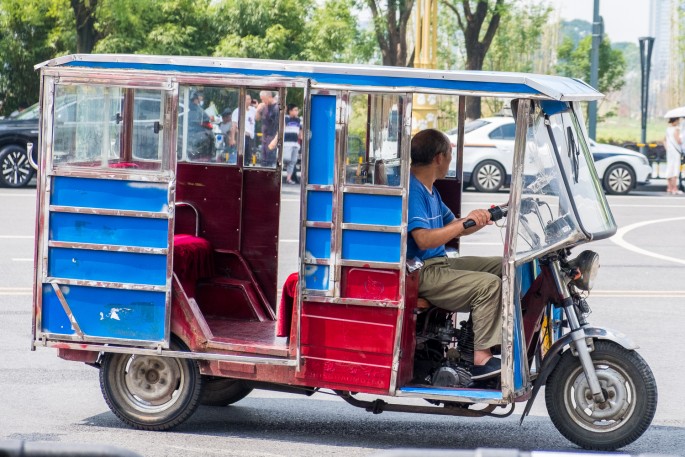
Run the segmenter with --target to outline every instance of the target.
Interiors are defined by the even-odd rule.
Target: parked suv
[[[37,146],[39,116],[38,103],[16,115],[0,120],[0,186],[11,187],[20,187],[25,186],[30,182],[36,171],[33,165],[36,161],[37,153],[37,147],[34,147],[32,164],[27,154],[27,143],[32,143]]]

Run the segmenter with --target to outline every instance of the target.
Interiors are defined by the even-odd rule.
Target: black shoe
[[[475,381],[480,380],[486,379],[497,376],[501,373],[501,360],[495,357],[491,357],[485,365],[475,365],[471,367],[471,379]]]

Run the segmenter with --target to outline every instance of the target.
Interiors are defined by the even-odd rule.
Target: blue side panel
[[[491,390],[451,389],[427,387],[411,387],[406,386],[400,389],[400,391],[405,393],[448,396],[477,398],[484,400],[501,400],[502,396],[501,392]]]
[[[524,364],[527,363],[527,353],[524,344],[525,339],[523,333],[521,309],[519,301],[516,306],[514,314],[513,337],[514,369],[514,389],[517,390],[523,387],[523,374],[525,369]],[[517,267],[516,275],[519,280],[518,287],[518,291],[515,291],[515,297],[522,297],[531,286],[536,276],[537,263],[533,261]]]
[[[344,230],[342,237],[342,258],[346,260],[376,261],[383,262],[391,262],[396,263],[400,261],[401,249],[401,237],[399,233],[391,233],[349,230]]]
[[[332,222],[332,203],[333,197],[331,192],[308,191],[307,196],[307,221],[328,222]]]
[[[569,104],[566,102],[557,101],[553,100],[544,100],[540,102],[540,104],[542,109],[544,113],[551,116],[552,115],[564,112],[569,109]]]
[[[200,67],[179,65],[167,65],[136,62],[95,62],[74,61],[63,64],[66,66],[96,68],[106,68],[147,70],[171,72],[200,73],[210,73],[240,75],[303,77],[310,78],[320,83],[324,83],[352,85],[393,87],[402,86],[415,86],[440,89],[464,90],[498,92],[507,93],[525,93],[536,94],[540,92],[524,84],[500,83],[494,82],[490,83],[471,81],[454,81],[439,79],[410,78],[366,75],[358,75],[330,73],[312,73],[304,71],[278,71],[271,69],[264,70],[243,68]]]
[[[344,195],[343,216],[343,223],[350,223],[400,226],[402,214],[402,196],[397,196],[358,194],[348,193]]]
[[[321,265],[315,265],[311,264],[306,266],[305,273],[305,289],[322,290],[329,290],[329,266]]]
[[[311,98],[311,120],[310,124],[311,136],[309,142],[309,147],[308,180],[309,184],[329,185],[333,185],[334,166],[335,126],[336,104],[336,96],[330,95],[313,95]]]
[[[164,286],[166,283],[167,257],[163,255],[133,253],[60,248],[49,248],[48,265],[48,275],[52,277],[85,280],[103,281]]]
[[[155,183],[67,177],[53,177],[53,189],[51,193],[51,204],[55,205],[140,211],[161,212],[167,211],[168,205],[167,199],[168,192],[166,183]]]
[[[84,334],[97,337],[155,341],[163,341],[165,334],[164,330],[165,316],[165,293],[88,287],[62,285],[60,288],[77,322]],[[75,333],[51,285],[43,285],[43,294],[42,331],[56,334],[71,335]]]
[[[139,218],[71,213],[50,213],[50,239],[56,241],[86,243],[121,245],[143,247],[166,248],[168,243],[168,221],[164,219]]]
[[[331,229],[313,228],[306,228],[306,249],[308,256],[316,258],[326,259],[330,258],[331,234]]]

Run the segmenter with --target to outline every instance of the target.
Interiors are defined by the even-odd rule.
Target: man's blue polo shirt
[[[411,259],[415,257],[425,260],[435,257],[446,255],[445,245],[436,248],[425,250],[420,250],[416,244],[414,239],[411,235],[411,231],[418,228],[429,229],[441,228],[453,221],[455,217],[451,210],[443,203],[437,189],[433,187],[432,193],[412,174],[410,178],[408,212],[408,228],[407,259]]]

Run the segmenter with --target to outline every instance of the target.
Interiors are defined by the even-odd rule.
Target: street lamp
[[[651,62],[651,56],[655,37],[638,37],[640,52],[641,74],[641,141],[640,152],[646,155],[646,135],[647,121],[648,99],[648,94],[649,78]]]

